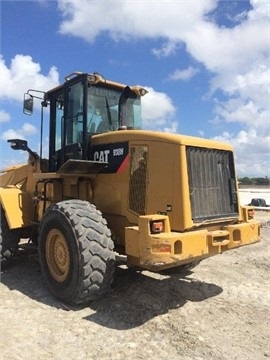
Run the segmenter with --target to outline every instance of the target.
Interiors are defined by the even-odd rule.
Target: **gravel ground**
[[[261,242],[224,253],[205,260],[189,273],[168,275],[155,274],[147,271],[137,272],[121,266],[116,271],[114,284],[108,297],[100,301],[92,302],[89,306],[72,308],[60,303],[48,292],[41,274],[36,253],[27,251],[21,251],[14,264],[1,272],[0,341],[0,358],[9,360],[22,359],[81,359],[160,359],[207,360],[236,359],[251,360],[270,359],[270,285],[269,281],[270,265],[270,213],[261,212],[257,214],[263,221]]]

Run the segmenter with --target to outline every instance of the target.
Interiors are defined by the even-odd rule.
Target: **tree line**
[[[238,178],[238,181],[240,185],[270,185],[270,178],[266,177],[251,178],[247,177],[242,177],[244,178]]]

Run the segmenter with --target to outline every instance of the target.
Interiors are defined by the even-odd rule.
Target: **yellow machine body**
[[[98,136],[92,140],[94,149],[102,145],[103,153],[111,148],[105,144],[114,143],[115,154],[124,152],[121,147],[127,140],[129,149],[127,155],[116,172],[109,174],[98,174],[96,178],[92,180],[93,192],[93,201],[104,214],[115,237],[115,241],[124,247],[130,263],[152,270],[158,270],[200,260],[236,247],[258,241],[260,236],[260,226],[259,222],[249,218],[249,207],[240,207],[239,202],[236,183],[235,188],[231,190],[235,199],[236,209],[234,214],[225,217],[216,215],[215,219],[195,221],[192,206],[192,196],[189,179],[189,167],[187,159],[187,147],[224,153],[228,151],[231,155],[233,150],[230,146],[213,141],[174,134],[168,134],[152,132],[124,131],[116,134],[112,133]],[[211,183],[205,193],[205,206],[210,207],[206,203],[212,199],[208,192],[222,192],[222,189],[212,189]],[[152,222],[162,222],[163,230],[157,233],[151,233],[151,226]],[[133,180],[137,171],[142,172],[143,180]],[[220,194],[221,201],[227,201],[221,197],[226,194]]]
[[[56,121],[62,122],[66,115],[57,116],[57,111],[65,111],[59,106],[68,92],[60,86],[47,94],[51,107],[51,122],[56,119],[50,130],[51,152],[48,160],[48,170],[44,164],[47,160],[36,158],[30,155],[29,164],[7,169],[0,177],[0,200],[10,229],[36,226],[42,219],[47,208],[53,204],[69,199],[78,199],[85,200],[93,204],[100,210],[107,221],[117,251],[127,255],[127,259],[130,264],[156,271],[171,267],[194,262],[230,249],[260,241],[260,224],[251,217],[252,208],[240,207],[232,149],[229,145],[205,139],[165,133],[132,129],[125,126],[99,133],[85,133],[87,117],[77,109],[76,114],[66,118],[64,128],[68,130],[68,119],[72,119],[74,126],[70,143],[64,144],[66,137],[62,137],[62,148],[57,145],[58,126]],[[108,89],[121,90],[126,89],[124,85],[107,81],[103,81],[101,77],[87,75],[88,88],[96,90],[89,95],[105,96],[104,115],[108,109],[108,101],[114,97],[106,93]],[[143,89],[139,87],[132,87],[133,96],[140,97]],[[79,87],[76,76],[71,79],[67,78],[67,83]],[[75,135],[75,120],[83,125]],[[79,108],[80,104],[76,97],[73,103]],[[83,140],[79,141],[81,131],[85,134]],[[74,157],[75,144],[79,150]]]

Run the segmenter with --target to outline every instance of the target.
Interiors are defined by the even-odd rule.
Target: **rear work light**
[[[156,234],[164,232],[164,222],[163,220],[161,220],[156,221],[150,221],[150,230],[151,234]]]

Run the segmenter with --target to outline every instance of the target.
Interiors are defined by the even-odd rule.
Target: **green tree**
[[[262,177],[258,178],[253,179],[255,180],[255,184],[258,185],[270,185],[270,179],[267,177],[263,178]]]
[[[249,185],[251,183],[251,179],[248,177],[242,177],[244,178],[240,178],[238,179],[240,184],[243,185]]]

